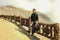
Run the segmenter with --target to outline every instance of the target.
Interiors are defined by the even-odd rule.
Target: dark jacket
[[[38,14],[36,13],[32,13],[31,17],[31,21],[38,21]]]

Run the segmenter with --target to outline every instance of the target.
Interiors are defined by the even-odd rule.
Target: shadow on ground
[[[28,32],[21,27],[19,27],[21,26],[16,23],[9,21],[10,22],[14,24],[18,27],[18,29],[14,29],[24,34],[31,40],[40,40],[40,39],[34,36],[29,34]]]

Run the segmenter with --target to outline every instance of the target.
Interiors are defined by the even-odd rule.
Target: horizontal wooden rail
[[[52,24],[40,23],[38,23],[39,27],[39,31],[37,33],[46,37],[51,39],[52,40],[59,40],[59,24],[58,23]],[[26,19],[27,18],[23,18],[20,16],[14,16],[16,15],[12,16],[4,15],[0,15],[0,17],[5,17],[3,18],[8,19],[15,20],[15,22],[19,22],[21,27],[22,26],[24,26],[22,25],[29,27],[30,30],[30,25],[31,21],[30,18]]]

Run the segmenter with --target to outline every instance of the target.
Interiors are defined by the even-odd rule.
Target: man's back
[[[32,35],[36,32],[34,31],[38,31],[38,26],[37,28],[38,22],[38,14],[36,13],[36,9],[33,9],[33,13],[31,15],[31,25],[32,31]],[[31,31],[30,32],[31,34]]]
[[[38,21],[38,14],[36,13],[32,13],[31,17],[31,21]]]

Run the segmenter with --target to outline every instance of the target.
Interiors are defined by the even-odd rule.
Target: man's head
[[[36,9],[31,10],[34,12],[32,13],[36,13]]]

